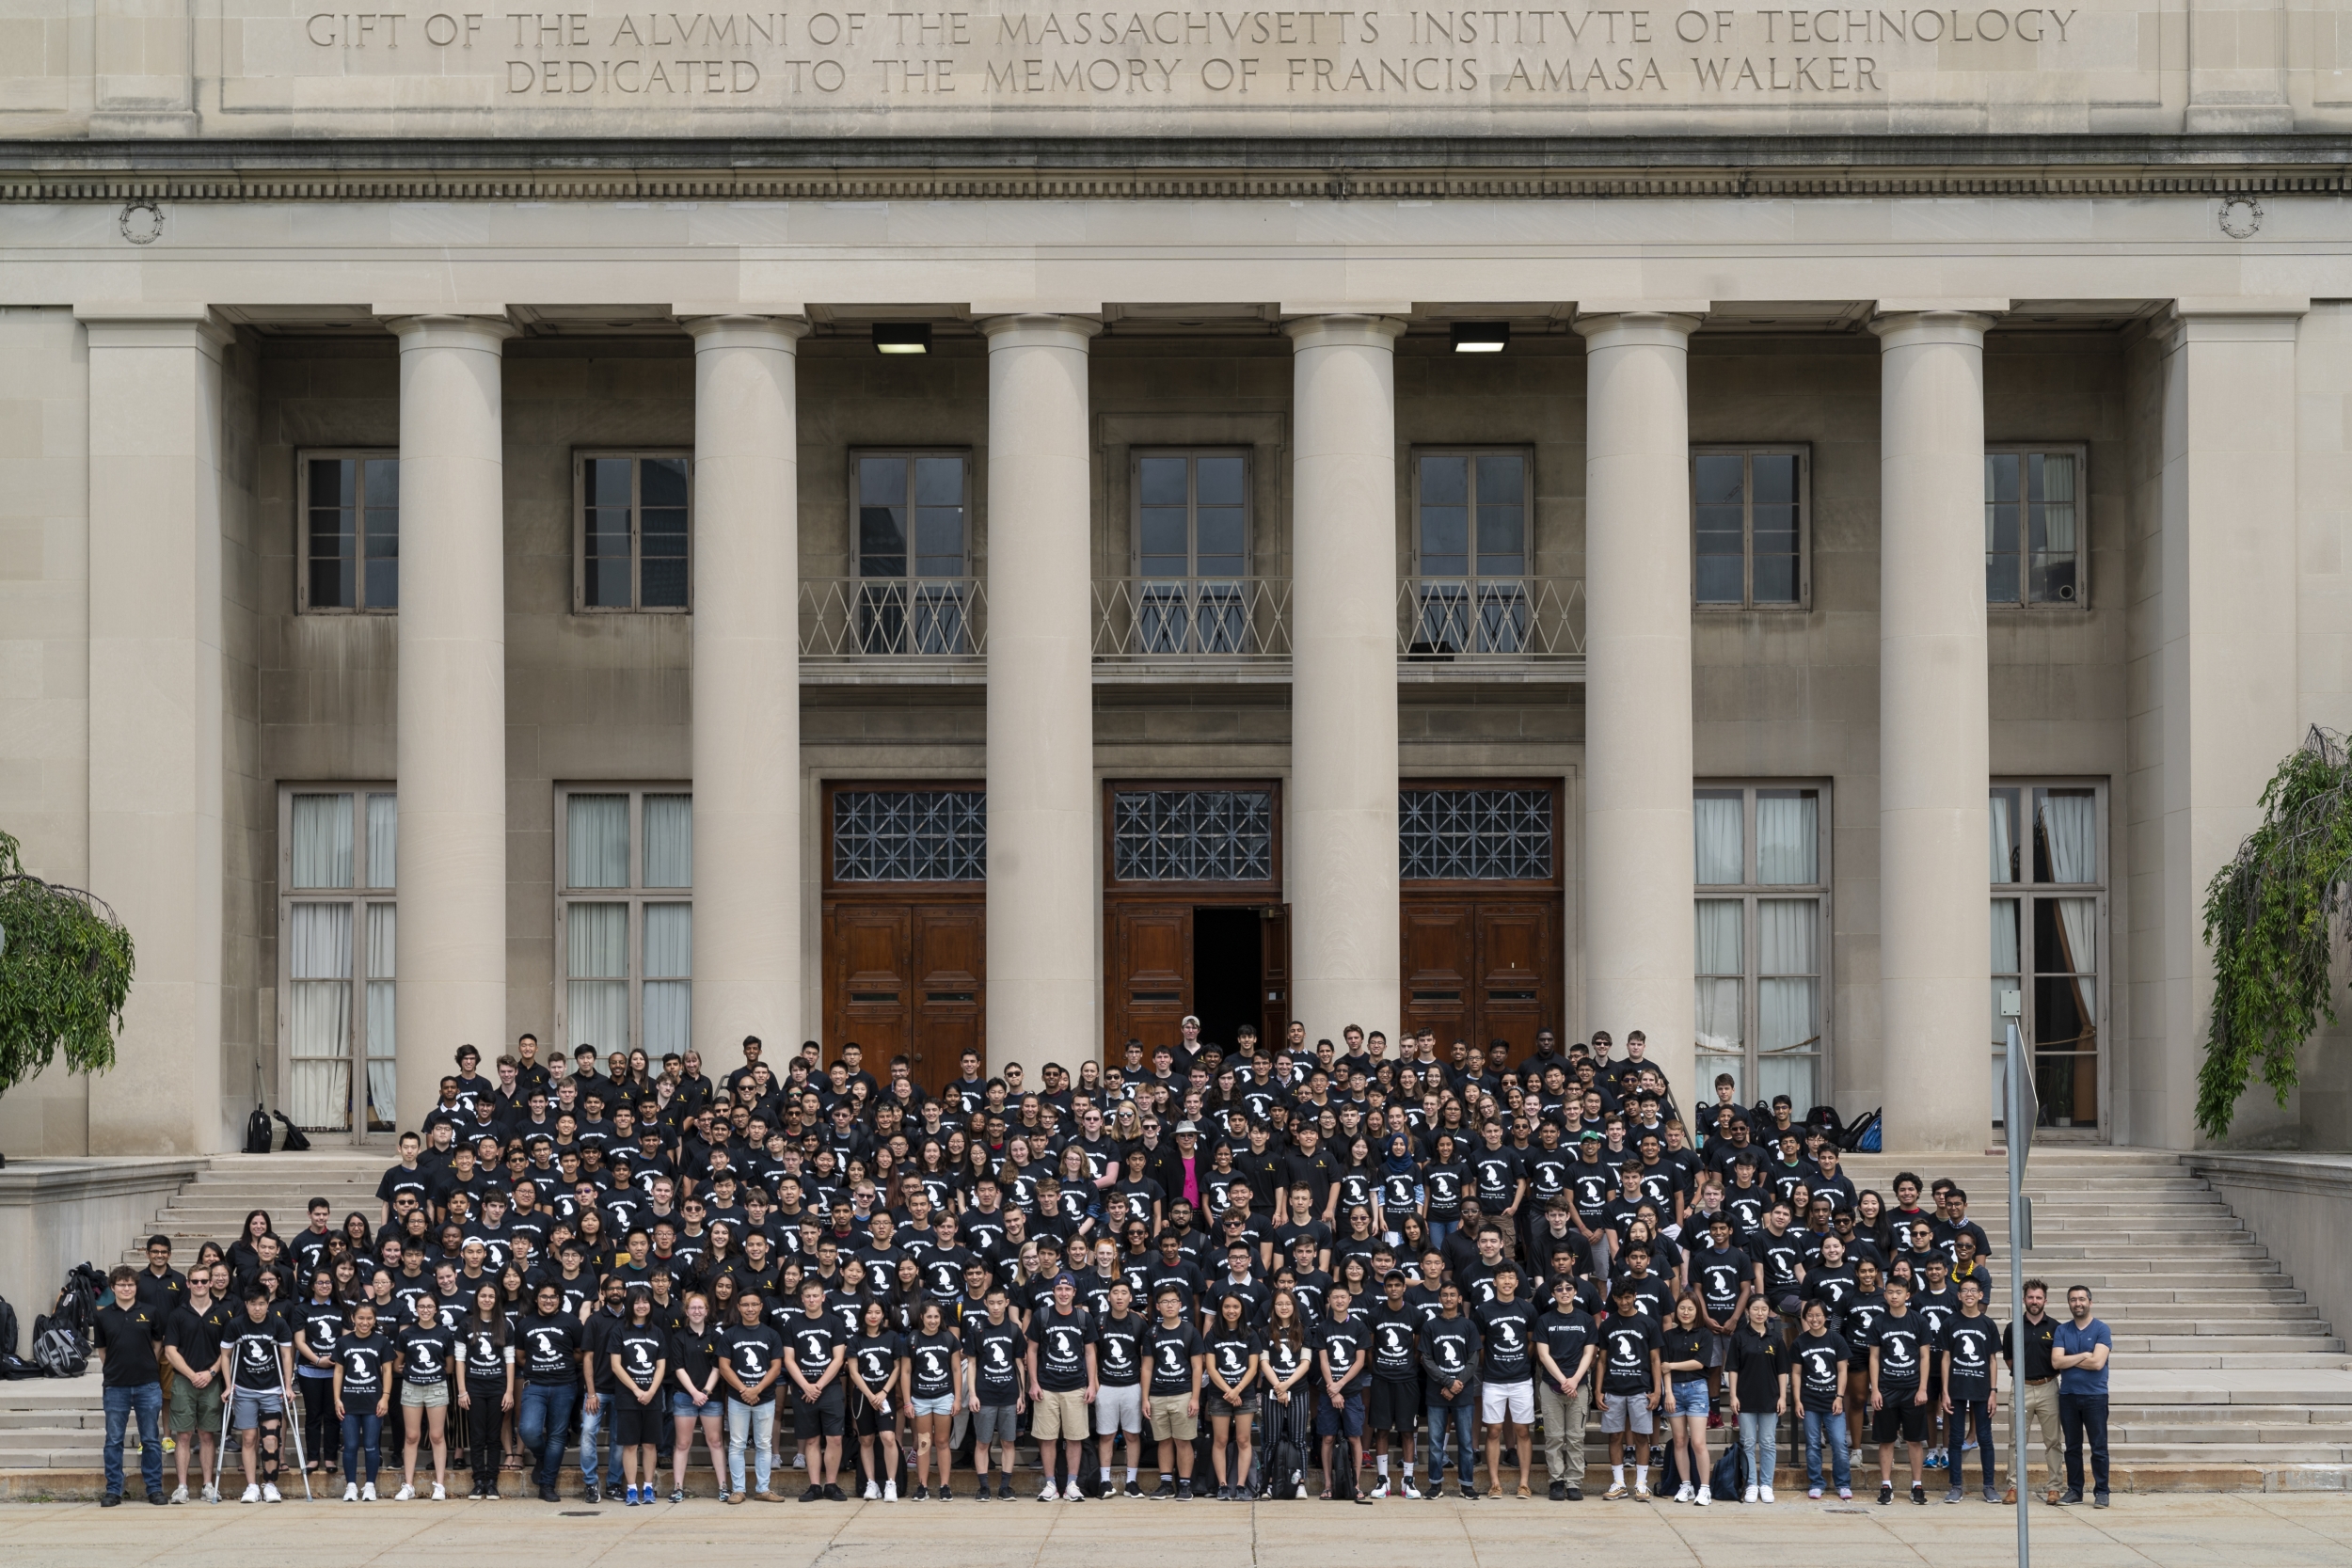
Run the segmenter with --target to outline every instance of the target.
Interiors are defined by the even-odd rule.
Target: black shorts
[[[1411,1436],[1421,1420],[1422,1409],[1419,1381],[1395,1381],[1375,1376],[1371,1382],[1366,1430],[1370,1433],[1395,1433]]]
[[[874,1405],[861,1394],[852,1395],[844,1389],[847,1434],[863,1437],[876,1435],[884,1431],[896,1431],[893,1418],[879,1415]]]
[[[606,1396],[612,1408],[612,1441],[621,1447],[651,1446],[659,1443],[666,1414],[659,1399],[651,1404],[642,1403],[624,1388]]]
[[[818,1400],[811,1401],[803,1396],[797,1386],[791,1391],[795,1439],[804,1441],[826,1436],[842,1436],[845,1431],[845,1402],[843,1387],[838,1380],[826,1386]]]
[[[1899,1436],[1907,1441],[1925,1442],[1929,1429],[1931,1405],[1913,1402],[1913,1390],[1884,1393],[1884,1402],[1875,1415],[1873,1436],[1881,1444],[1895,1440]]]

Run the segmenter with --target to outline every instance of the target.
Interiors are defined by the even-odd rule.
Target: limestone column
[[[501,350],[513,327],[489,316],[412,315],[389,323],[400,342],[402,548],[396,752],[400,839],[396,965],[397,1101],[403,1129],[419,1127],[459,1045],[469,1042],[491,1056],[509,1035],[506,989],[507,892],[502,481]]]
[[[1989,736],[1987,616],[1983,567],[1983,338],[1993,317],[1958,309],[1882,313],[1872,325],[1882,342],[1880,691],[1880,962],[1883,1038],[1881,1073],[1890,1151],[1982,1150],[1990,1135],[1991,1108],[1986,1056],[1990,963],[1988,828]]]
[[[1021,314],[987,320],[989,407],[986,673],[988,821],[986,1025],[989,1070],[1020,1061],[1031,1085],[1047,1059],[1071,1067],[1099,1053],[1098,957],[1101,948],[1092,735],[1089,343],[1099,325],[1084,318]]]
[[[694,550],[691,736],[695,851],[692,1039],[707,1064],[737,1062],[744,1036],[756,1033],[781,1053],[801,1038],[803,997],[798,634],[796,344],[808,328],[803,320],[755,316],[711,316],[689,323],[695,345]]]
[[[232,1101],[240,1116],[250,1107],[251,1064],[240,1062],[231,1075],[222,1061],[224,885],[224,691],[221,517],[222,352],[231,334],[202,307],[107,306],[84,315],[88,355],[88,882],[134,933],[138,973],[126,1009],[116,1070],[89,1079],[88,1141],[91,1155],[213,1153],[226,1147]]]
[[[1586,338],[1586,430],[1585,942],[1588,970],[1587,1025],[1609,1030],[1619,1044],[1636,1028],[1686,1111],[1710,1098],[1694,1081],[1692,592],[1692,557],[1688,442],[1688,339],[1699,322],[1695,313],[1636,309],[1580,315],[1575,328]]]
[[[1394,410],[1394,343],[1405,325],[1393,319],[1335,313],[1295,321],[1286,328],[1294,342],[1294,410],[1292,772],[1285,816],[1285,887],[1292,909],[1293,1017],[1306,1023],[1310,1038],[1337,1036],[1349,1022],[1393,1032],[1401,1003],[1398,826],[1396,447]]]
[[[2135,986],[2135,1031],[2147,1041],[2126,1060],[2111,1046],[2106,1057],[2117,1141],[2186,1149],[2198,1142],[2194,1110],[2213,994],[2212,953],[2201,942],[2204,889],[2261,820],[2260,795],[2276,768],[2299,742],[2296,505],[2296,342],[2304,301],[2178,302],[2164,341],[2158,613],[2152,715],[2136,719],[2135,757],[2153,757],[2155,777],[2133,784],[2156,799],[2136,802],[2132,816],[2159,831],[2160,926],[2135,935],[2133,971],[2161,984]],[[2257,1081],[2242,1099],[2233,1134],[2259,1136],[2281,1117],[2272,1096]],[[2161,943],[2161,954],[2146,951],[2146,936]]]

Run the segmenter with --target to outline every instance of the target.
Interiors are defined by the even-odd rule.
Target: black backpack
[[[257,1102],[256,1110],[248,1117],[243,1149],[246,1154],[264,1154],[271,1152],[273,1135],[270,1117],[261,1103]]]
[[[311,1147],[310,1140],[291,1120],[287,1115],[281,1111],[275,1114],[275,1119],[284,1125],[285,1132],[282,1150],[288,1152],[307,1152]]]
[[[88,1370],[87,1341],[78,1331],[62,1323],[55,1316],[41,1316],[35,1319],[30,1358],[43,1375],[57,1378],[80,1377]]]

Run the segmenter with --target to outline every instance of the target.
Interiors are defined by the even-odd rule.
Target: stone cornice
[[[1089,200],[1756,198],[1887,197],[2096,198],[2161,195],[2339,195],[2352,188],[2352,136],[1802,137],[1306,140],[968,140],[360,141],[0,142],[0,201],[50,203],[138,201]]]

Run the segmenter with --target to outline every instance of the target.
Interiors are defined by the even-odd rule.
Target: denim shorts
[[[917,1418],[942,1418],[953,1415],[957,1398],[951,1394],[930,1399],[920,1398],[911,1400],[911,1413]]]
[[[1672,1386],[1675,1417],[1708,1417],[1711,1412],[1708,1386],[1704,1377],[1682,1382],[1675,1382]]]
[[[682,1390],[673,1390],[671,1397],[671,1415],[680,1418],[694,1418],[702,1417],[717,1419],[724,1414],[725,1398],[714,1391],[712,1396],[697,1407],[690,1395]]]

